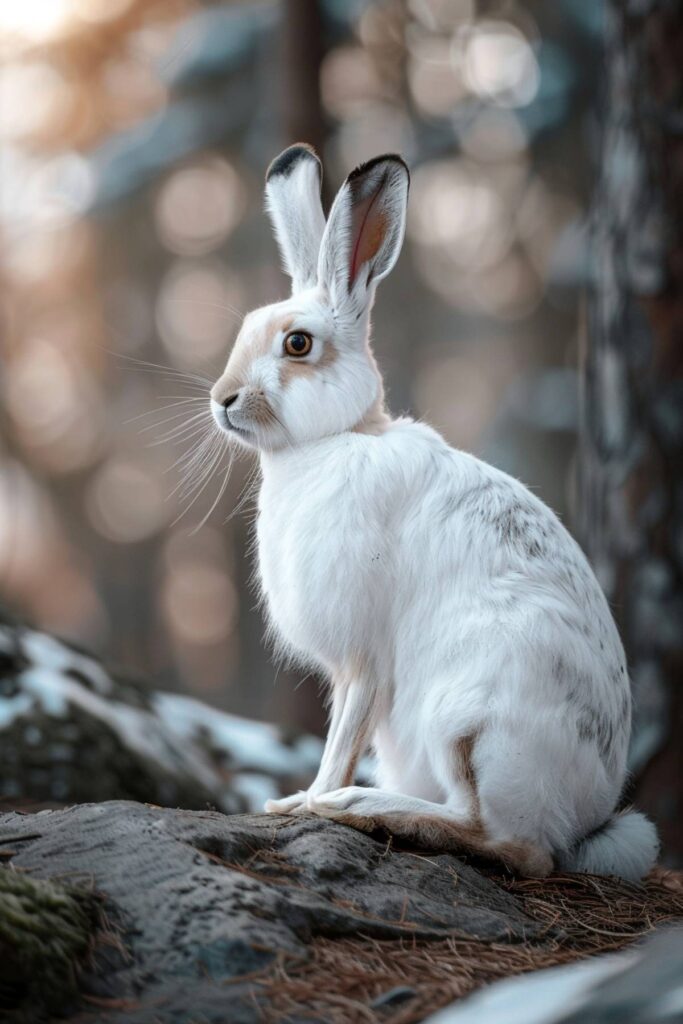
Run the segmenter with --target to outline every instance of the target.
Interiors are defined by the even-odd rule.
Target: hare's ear
[[[321,200],[322,171],[320,161],[312,148],[305,144],[297,144],[288,148],[271,163],[266,176],[266,207],[272,220],[284,264],[284,268],[291,278],[293,293],[316,284],[319,249],[325,226],[325,221]]]
[[[409,182],[408,168],[399,156],[385,154],[361,165],[349,175],[339,191],[332,206],[321,245],[318,267],[318,280],[328,288],[335,306],[342,308],[350,299],[354,307],[367,303],[376,284],[389,273],[398,258],[404,235]]]

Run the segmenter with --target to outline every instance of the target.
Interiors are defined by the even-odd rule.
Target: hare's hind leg
[[[523,876],[544,877],[553,869],[552,854],[527,839],[500,840],[491,835],[476,816],[466,817],[457,814],[446,805],[372,788],[350,786],[317,796],[309,803],[309,809],[315,813],[366,832],[379,828],[385,828],[395,835],[414,841],[431,849],[469,852],[500,861]]]

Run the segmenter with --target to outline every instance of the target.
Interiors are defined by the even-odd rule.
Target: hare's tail
[[[556,853],[555,859],[557,867],[569,871],[618,876],[626,880],[636,882],[643,878],[655,864],[659,849],[659,843],[655,826],[642,814],[633,810],[627,810],[611,817],[599,828],[585,837],[569,850]]]

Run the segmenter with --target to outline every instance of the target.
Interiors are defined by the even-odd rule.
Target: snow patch
[[[37,664],[55,671],[75,670],[87,678],[100,693],[107,694],[112,691],[112,682],[108,674],[97,661],[72,649],[65,644],[46,634],[31,630],[21,632],[22,646],[26,655]]]
[[[153,703],[162,721],[180,737],[190,740],[196,739],[197,731],[203,728],[217,747],[226,750],[237,768],[283,775],[312,775],[317,769],[322,751],[322,741],[309,737],[290,746],[283,742],[278,728],[270,724],[251,720],[214,709],[190,697],[162,692],[154,695]]]

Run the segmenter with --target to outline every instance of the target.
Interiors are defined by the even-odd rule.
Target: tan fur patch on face
[[[307,362],[293,358],[284,359],[279,371],[280,387],[285,388],[293,381],[302,376],[313,376],[318,372],[326,369],[333,365],[338,359],[338,351],[332,343],[328,342],[324,344],[322,356],[316,363]]]
[[[222,404],[232,394],[247,384],[249,369],[254,361],[270,352],[274,335],[279,331],[288,332],[295,320],[291,314],[286,315],[274,313],[258,329],[250,331],[247,322],[236,342],[224,372],[211,390],[211,396],[217,403]]]
[[[278,332],[287,332],[292,326],[294,319],[291,315],[273,314],[269,319],[245,340],[243,346],[239,340],[226,367],[235,378],[246,380],[249,367],[255,360],[269,353],[272,347],[273,339]]]

